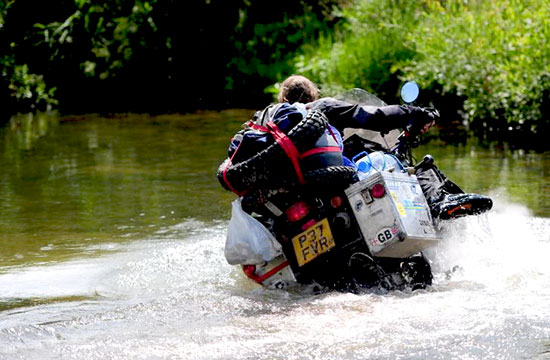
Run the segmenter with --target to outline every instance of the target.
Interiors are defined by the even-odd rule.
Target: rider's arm
[[[428,120],[426,112],[417,107],[405,105],[392,105],[380,107],[372,106],[361,106],[357,104],[352,104],[331,98],[323,98],[314,102],[307,104],[308,109],[323,111],[327,116],[330,123],[340,131],[346,128],[360,128],[383,132],[387,132],[393,129],[403,128],[410,124],[415,118],[421,118],[420,121]]]

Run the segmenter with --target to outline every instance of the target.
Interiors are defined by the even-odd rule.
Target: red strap
[[[338,140],[336,136],[332,130],[331,126],[329,125],[327,125],[327,128],[331,135],[335,141],[337,144],[338,142]]]
[[[284,260],[282,263],[276,266],[272,269],[262,275],[258,275],[248,269],[255,269],[255,267],[253,268],[244,268],[248,265],[243,266],[243,270],[247,276],[248,277],[257,282],[261,284],[262,282],[275,274],[281,270],[285,267],[289,265],[289,264],[288,260]]]
[[[295,170],[298,180],[300,184],[305,184],[305,182],[299,163],[300,154],[293,143],[284,132],[282,132],[274,122],[270,121],[266,124],[278,145],[279,144],[291,161]]]
[[[301,156],[293,143],[284,132],[283,133],[273,121],[269,121],[266,127],[257,124],[251,121],[246,124],[250,127],[254,129],[269,133],[273,136],[274,140],[278,143],[289,158],[292,163],[298,178],[299,183],[304,185],[305,181],[298,161]]]
[[[232,163],[232,159],[234,158],[242,143],[242,139],[241,141],[231,157],[227,163],[225,168],[223,172],[223,179],[225,183],[226,183],[230,190],[239,196],[243,196],[246,191],[240,192],[233,188],[227,178],[227,172],[229,167]]]
[[[299,183],[304,185],[305,181],[299,162],[299,161],[305,157],[325,152],[342,152],[341,148],[336,146],[319,147],[308,150],[301,154],[298,151],[290,138],[283,132],[278,127],[273,121],[269,121],[266,127],[262,126],[251,121],[246,124],[253,129],[270,133],[281,147],[291,161],[297,175]],[[329,126],[329,130],[335,141],[337,141],[336,137]]]
[[[247,122],[246,125],[255,130],[259,130],[264,132],[271,133],[270,129],[268,128],[255,123],[251,120]]]
[[[319,147],[308,150],[299,155],[301,160],[305,157],[320,153],[329,152],[339,152],[343,151],[339,148],[341,147],[333,146],[329,146],[331,147]]]

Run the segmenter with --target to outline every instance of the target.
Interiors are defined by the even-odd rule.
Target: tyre
[[[312,191],[325,190],[329,186],[331,190],[338,189],[344,189],[357,180],[356,172],[353,168],[346,166],[331,166],[333,167],[322,168],[305,173],[304,177],[308,191]],[[288,193],[290,189],[294,188],[297,184],[296,180],[289,181],[288,179],[278,183],[272,182],[270,187],[254,189],[246,193],[243,197],[243,206],[254,209],[266,203],[271,198],[278,195]]]
[[[403,261],[400,266],[402,275],[406,282],[411,286],[413,290],[419,289],[423,289],[427,286],[432,284],[433,277],[431,269],[429,262],[423,254],[419,254],[411,257]]]
[[[282,148],[276,143],[271,145],[251,158],[236,164],[230,164],[227,158],[220,166],[217,173],[218,180],[225,189],[232,190],[230,187],[240,193],[256,188],[273,187],[268,185],[274,183],[279,183],[287,179],[296,180],[296,175],[291,162]],[[324,132],[327,124],[327,118],[323,113],[315,111],[309,114],[293,128],[289,131],[288,136],[294,144],[299,152],[310,149]]]
[[[304,178],[307,184],[316,187],[322,187],[329,186],[332,188],[345,188],[358,180],[356,170],[350,166],[332,166],[324,168],[321,168],[305,173]]]

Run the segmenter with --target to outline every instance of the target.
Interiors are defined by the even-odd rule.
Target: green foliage
[[[80,56],[74,60],[78,61],[83,74],[87,77],[96,77],[103,80],[116,75],[119,70],[131,60],[134,48],[141,45],[143,35],[157,30],[154,20],[151,18],[152,6],[158,0],[142,1],[135,1],[133,6],[129,6],[123,1],[99,3],[88,0],[75,0],[76,11],[62,21],[56,21],[46,24],[36,23],[37,34],[43,36],[39,43],[45,43],[51,49],[50,61],[62,62],[66,57],[71,59],[75,56],[70,50],[78,49]],[[80,44],[73,45],[75,35]]]
[[[346,88],[363,87],[389,99],[395,94],[400,81],[414,79],[439,102],[436,106],[449,107],[449,113],[454,113],[458,108],[474,130],[484,133],[495,132],[499,134],[513,130],[542,132],[550,127],[550,35],[549,0],[510,1],[506,0],[483,1],[479,0],[358,0],[340,12],[347,22],[332,35],[321,36],[317,44],[306,48],[296,62],[298,72],[308,75],[324,86],[325,94],[332,94]]]
[[[276,94],[278,89],[272,85],[294,72],[295,68],[295,57],[300,54],[304,45],[317,42],[317,38],[329,35],[334,25],[339,19],[335,14],[335,9],[346,1],[341,0],[303,1],[287,1],[261,4],[261,6],[250,4],[240,9],[240,20],[235,29],[233,40],[237,54],[227,66],[230,70],[227,79],[226,89],[240,91],[253,83],[260,83],[266,86],[263,93]]]
[[[439,102],[442,111],[452,102],[451,114],[460,109],[473,128],[491,130],[521,127],[541,133],[550,128],[550,60],[550,0],[354,0],[281,0],[277,2],[254,2],[247,0],[119,0],[107,1],[85,0],[58,0],[49,2],[33,0],[0,0],[0,111],[10,108],[20,111],[46,107],[56,103],[71,112],[102,111],[183,111],[205,108],[264,105],[278,89],[273,85],[292,73],[302,73],[321,85],[324,94],[332,95],[344,89],[361,87],[376,93],[388,102],[394,102],[401,82],[406,79],[414,79]]]
[[[540,121],[544,91],[549,89],[550,59],[550,19],[548,15],[550,4],[548,0],[509,1],[505,0],[483,1],[428,1],[429,6],[420,25],[411,31],[407,41],[414,44],[418,56],[403,66],[403,70],[407,77],[416,79],[425,87],[438,86],[443,94],[454,94],[465,98],[464,107],[466,120],[480,122],[486,127],[495,128],[502,121],[512,124],[532,123],[534,131],[536,121]]]
[[[297,72],[311,77],[321,84],[325,94],[332,95],[344,89],[355,87],[361,87],[376,93],[383,97],[391,97],[395,94],[397,85],[393,67],[396,63],[409,59],[414,55],[414,50],[406,43],[405,39],[410,28],[414,27],[418,20],[420,8],[415,0],[407,0],[403,1],[389,0],[380,1],[372,0],[356,1],[350,6],[345,8],[338,14],[347,20],[335,33],[320,37],[317,43],[306,47],[303,54],[297,57]]]
[[[24,64],[20,64],[15,61],[15,57],[13,54],[0,56],[0,88],[1,86],[0,95],[3,99],[3,108],[9,108],[11,112],[16,109],[18,104],[27,109],[31,108],[46,109],[49,105],[56,104],[54,96],[55,88],[47,88],[45,81],[41,75],[30,73],[28,65]],[[5,17],[13,1],[0,1],[0,35],[5,23]],[[14,46],[14,43],[4,43],[3,49],[11,53]],[[1,123],[5,119],[0,119]]]
[[[29,71],[28,65],[24,65],[16,64],[12,56],[4,56],[0,58],[0,64],[2,71],[0,74],[0,86],[3,86],[2,93],[6,93],[3,106],[16,109],[21,108],[25,110],[32,109],[48,109],[50,105],[57,105],[54,95],[56,87],[47,87],[42,75],[31,73]]]
[[[221,107],[264,104],[271,97],[256,91],[292,72],[293,58],[303,44],[313,40],[321,33],[327,32],[337,19],[330,19],[332,7],[346,0],[283,0],[268,3],[243,0],[190,0],[120,0],[106,1],[84,0],[57,0],[49,2],[33,0],[20,0],[0,4],[1,23],[0,32],[0,54],[13,52],[11,67],[10,73],[15,73],[15,63],[24,66],[18,74],[43,74],[32,79],[57,88],[56,95],[64,112],[128,111],[169,112]],[[22,93],[29,94],[26,88],[19,89],[20,80],[15,86]],[[8,87],[0,83],[0,89]]]
[[[29,72],[28,66],[26,64],[20,65],[13,64],[13,60],[8,57],[3,57],[0,61],[6,69],[6,77],[9,82],[8,88],[16,101],[23,103],[28,103],[31,108],[37,107],[44,108],[48,105],[57,104],[57,102],[54,97],[55,88],[47,88],[42,75],[33,74]]]
[[[287,71],[292,68],[291,58],[288,54],[292,54],[297,48],[297,44],[300,40],[300,36],[296,36],[301,29],[297,25],[296,19],[292,19],[285,15],[281,21],[267,24],[258,23],[254,24],[252,37],[236,41],[235,45],[238,50],[242,52],[242,56],[233,59],[232,64],[240,71],[244,74],[250,75],[255,74],[271,78],[275,78],[281,76],[282,72]],[[311,21],[300,21],[299,23],[308,27],[315,27]],[[313,22],[317,25],[322,24],[316,17]],[[305,35],[312,35],[311,31],[304,29]],[[268,52],[265,52],[266,47],[272,50]],[[299,20],[304,20],[308,15],[304,15],[304,19]],[[267,58],[262,59],[263,55]]]

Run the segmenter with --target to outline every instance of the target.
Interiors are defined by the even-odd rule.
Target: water
[[[547,175],[547,155],[510,153],[496,149],[434,147],[419,149],[433,154],[447,174],[455,180],[464,168],[471,169],[471,177],[456,180],[470,191],[491,192],[495,199],[495,209],[487,215],[449,223],[443,244],[426,252],[434,268],[435,284],[426,290],[357,295],[337,293],[313,294],[308,288],[296,287],[285,291],[264,289],[248,281],[236,267],[229,266],[222,255],[232,195],[222,191],[213,175],[232,131],[250,114],[244,110],[218,114],[206,113],[193,116],[100,118],[96,116],[42,126],[43,134],[22,131],[36,126],[37,121],[3,132],[0,184],[2,206],[0,224],[0,359],[367,359],[550,359],[550,215],[547,201],[522,196],[525,190],[547,188],[548,177],[517,185],[507,181],[530,178],[533,171]],[[487,168],[499,168],[501,179],[487,179]]]

